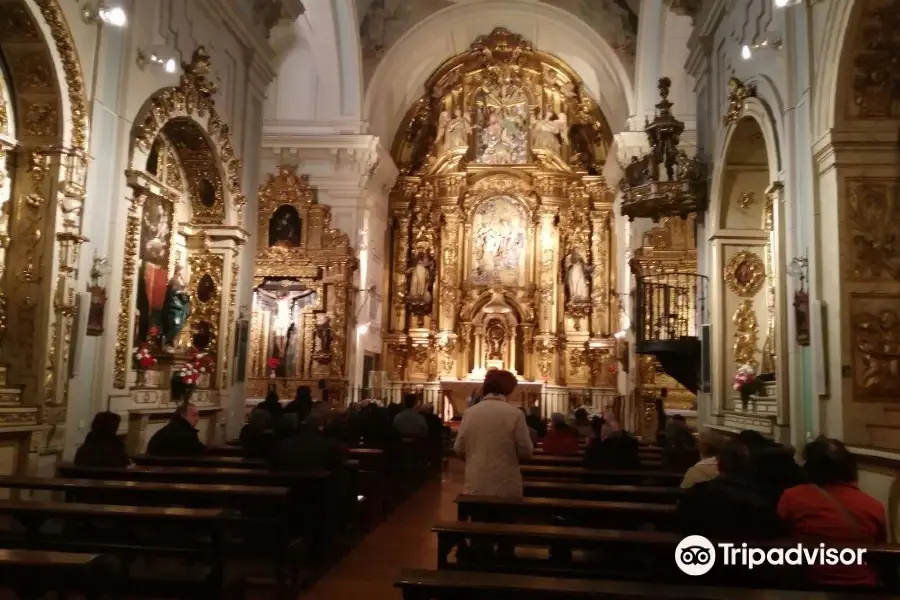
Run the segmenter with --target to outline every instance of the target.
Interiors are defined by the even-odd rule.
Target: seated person
[[[766,438],[756,431],[744,430],[737,436],[749,449],[756,473],[760,483],[767,487],[772,502],[776,505],[784,490],[806,482],[806,476],[803,470],[797,463],[794,457],[794,449],[788,446],[784,446]]]
[[[532,406],[529,410],[526,416],[526,425],[535,432],[538,439],[543,439],[547,432],[547,426],[540,415],[540,406]]]
[[[681,488],[687,489],[696,484],[716,478],[719,474],[717,456],[725,440],[723,436],[712,430],[705,428],[700,431],[698,438],[698,449],[701,457],[699,461],[687,470],[681,484]]]
[[[606,420],[600,419],[591,423],[600,430],[591,442],[585,453],[584,467],[594,469],[636,470],[641,468],[638,440],[627,432],[623,430],[617,420],[610,415]]]
[[[805,473],[810,483],[802,484],[785,490],[780,499],[777,509],[779,515],[786,524],[792,537],[844,544],[851,546],[886,543],[887,539],[887,524],[885,510],[880,502],[860,490],[857,485],[858,475],[855,458],[840,441],[821,436],[806,446],[803,453]],[[876,573],[867,565],[839,565],[811,565],[807,572],[812,581],[826,585],[873,586],[878,584]]]
[[[171,420],[151,437],[147,447],[147,454],[157,456],[179,457],[184,456],[196,456],[205,452],[206,448],[199,438],[199,431],[195,428],[199,418],[199,410],[195,405],[188,403],[183,403],[176,410]]]
[[[249,417],[248,422],[242,429],[239,436],[244,458],[267,458],[274,446],[276,441],[272,416],[269,411],[256,408],[252,411]]]
[[[577,431],[579,436],[582,440],[587,438],[591,431],[591,425],[588,416],[587,410],[583,407],[581,407],[574,411],[574,427]]]
[[[393,418],[393,426],[399,434],[405,437],[411,437],[424,439],[428,437],[429,431],[428,424],[425,418],[418,409],[419,402],[416,394],[410,393],[404,396],[404,409]]]
[[[117,432],[122,418],[118,414],[111,412],[99,412],[95,416],[85,440],[77,450],[74,457],[74,464],[80,467],[111,468],[124,468],[129,466],[131,462],[126,451],[124,442],[118,437]]]
[[[674,470],[685,471],[699,460],[699,455],[693,435],[683,415],[677,414],[672,416],[666,428],[665,436],[664,461],[667,467]]]
[[[270,391],[262,402],[257,405],[254,410],[264,410],[269,412],[274,422],[280,419],[284,414],[285,410],[282,406],[278,394],[274,391]]]
[[[551,426],[544,438],[543,443],[544,452],[549,455],[571,456],[575,456],[579,454],[580,450],[579,444],[581,439],[576,429],[565,422],[565,417],[560,413],[556,413],[551,416]]]
[[[590,423],[591,429],[586,438],[587,441],[590,445],[595,439],[599,440],[603,437],[607,430],[604,427],[607,421],[603,416],[596,415],[591,418]]]
[[[284,471],[340,471],[343,467],[345,459],[343,445],[323,435],[320,429],[320,417],[312,414],[312,403],[308,402],[297,407],[296,413],[299,424],[290,431],[281,431],[282,439],[277,444],[271,454],[269,461],[272,469]]]
[[[755,478],[749,452],[745,445],[736,439],[724,443],[717,457],[719,475],[714,479],[696,484],[689,489],[678,505],[675,520],[676,530],[682,533],[701,535],[714,540],[735,540],[770,539],[782,537],[785,532],[774,506],[770,503],[764,487]]]

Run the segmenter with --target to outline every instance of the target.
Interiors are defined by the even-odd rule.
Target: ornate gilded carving
[[[651,148],[649,153],[641,157],[633,156],[629,165],[622,165],[625,174],[619,184],[622,193],[621,214],[632,220],[636,218],[650,218],[656,221],[665,216],[677,216],[682,217],[705,210],[708,201],[707,180],[707,168],[699,159],[690,157],[678,146],[685,125],[671,114],[672,103],[668,99],[671,82],[670,78],[662,77],[658,84],[661,100],[656,105],[656,114],[653,121],[646,124],[645,129]],[[661,178],[663,169],[667,178]]]
[[[850,308],[851,314],[854,400],[865,402],[887,402],[896,403],[900,398],[900,313],[897,309],[900,296],[883,294],[851,295]]]
[[[725,282],[730,290],[735,294],[742,297],[752,297],[757,294],[764,284],[766,277],[765,265],[760,257],[756,254],[746,250],[742,250],[733,255],[726,265],[724,271]]]
[[[847,34],[847,43],[853,54],[853,93],[847,111],[849,118],[870,119],[895,119],[900,116],[900,72],[894,67],[894,60],[900,50],[900,20],[894,3],[880,0],[865,0],[860,18],[855,27],[855,32]]]
[[[738,366],[743,365],[751,365],[755,370],[759,364],[757,357],[759,328],[752,300],[743,300],[731,320],[735,327],[733,350],[734,363]]]
[[[900,237],[900,180],[879,178],[855,178],[847,180],[846,187],[847,216],[851,247],[847,252],[852,255],[850,276],[855,279],[865,280],[878,279],[890,279],[900,282],[900,250],[896,242]]]
[[[125,240],[123,251],[123,276],[120,294],[120,308],[117,319],[114,373],[114,387],[118,389],[125,389],[127,382],[128,363],[131,353],[132,314],[130,309],[133,304],[135,280],[137,273],[138,241],[140,234],[142,209],[146,196],[139,192],[135,191],[131,199],[126,223]]]
[[[752,97],[756,97],[756,86],[752,83],[748,84],[734,77],[730,77],[728,84],[729,91],[728,96],[729,104],[724,117],[724,125],[727,126],[738,121],[743,114],[745,106],[746,100]]]
[[[746,210],[756,202],[756,197],[755,192],[751,191],[746,192],[742,192],[739,196],[738,201],[738,205],[741,210]]]
[[[231,139],[230,127],[219,117],[213,101],[218,87],[212,78],[210,57],[203,46],[199,46],[193,53],[190,63],[183,63],[180,84],[176,87],[165,88],[154,96],[140,119],[135,122],[132,135],[134,145],[144,153],[148,153],[161,130],[165,130],[169,137],[181,137],[184,141],[180,149],[184,154],[182,161],[198,161],[197,173],[191,185],[202,186],[203,181],[214,187],[209,193],[198,187],[193,195],[202,199],[207,192],[213,200],[207,204],[200,202],[194,204],[199,219],[221,220],[228,207],[223,207],[223,193],[219,187],[218,166],[225,175],[225,181],[236,215],[235,222],[241,224],[245,199],[241,191],[242,162],[237,158]],[[207,137],[213,142],[217,151],[214,157],[203,156],[208,147],[205,141]],[[202,124],[207,135],[198,138],[198,124]],[[180,117],[190,117],[193,122],[176,120]]]

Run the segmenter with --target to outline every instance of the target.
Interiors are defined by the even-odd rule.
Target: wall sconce
[[[82,10],[82,18],[85,23],[93,25],[107,25],[115,27],[124,27],[127,23],[127,15],[124,9],[120,6],[109,6],[101,2],[96,4],[86,4]]]
[[[776,51],[782,49],[782,42],[778,33],[766,33],[757,43],[750,45],[744,44],[741,49],[741,58],[744,60],[750,60],[755,56],[761,52],[772,51]]]
[[[820,0],[774,0],[774,8],[782,8],[801,5],[807,3],[811,5],[816,3]]]
[[[144,69],[149,65],[153,65],[170,74],[175,74],[178,70],[178,62],[171,54],[158,50],[150,50],[138,49],[137,56],[137,64],[139,68]]]

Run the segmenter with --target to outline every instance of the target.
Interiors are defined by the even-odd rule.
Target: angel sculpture
[[[557,113],[554,119],[554,112],[548,111],[543,119],[539,118],[534,119],[531,128],[531,144],[532,150],[536,150],[550,152],[558,156],[561,154],[562,144],[567,142],[567,119],[564,113]]]
[[[468,115],[463,115],[460,108],[456,107],[453,112],[452,119],[448,110],[443,110],[439,118],[437,145],[441,152],[458,148],[468,148],[468,137],[472,127]]]

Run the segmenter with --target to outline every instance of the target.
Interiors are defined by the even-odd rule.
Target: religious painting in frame
[[[496,196],[484,200],[475,211],[472,222],[472,255],[470,279],[474,285],[490,285],[497,284],[515,286],[524,284],[528,222],[525,212],[519,201],[507,196]]]
[[[747,298],[755,296],[762,287],[765,281],[765,266],[761,258],[755,253],[743,250],[731,257],[724,270],[724,278],[729,289],[737,296]]]
[[[140,263],[138,280],[137,311],[137,342],[150,341],[157,338],[162,326],[162,316],[169,276],[169,266],[171,247],[171,237],[174,212],[172,203],[163,197],[150,195],[144,205],[141,223],[141,231],[139,251]]]
[[[90,305],[88,311],[88,315],[86,331],[86,335],[91,336],[99,336],[103,334],[104,330],[104,325],[105,311],[107,300],[106,288],[103,286],[95,285],[88,288],[90,296]]]
[[[297,248],[301,246],[301,238],[302,222],[298,212],[293,206],[287,205],[281,205],[273,214],[269,222],[269,247],[275,246],[291,248]]]

